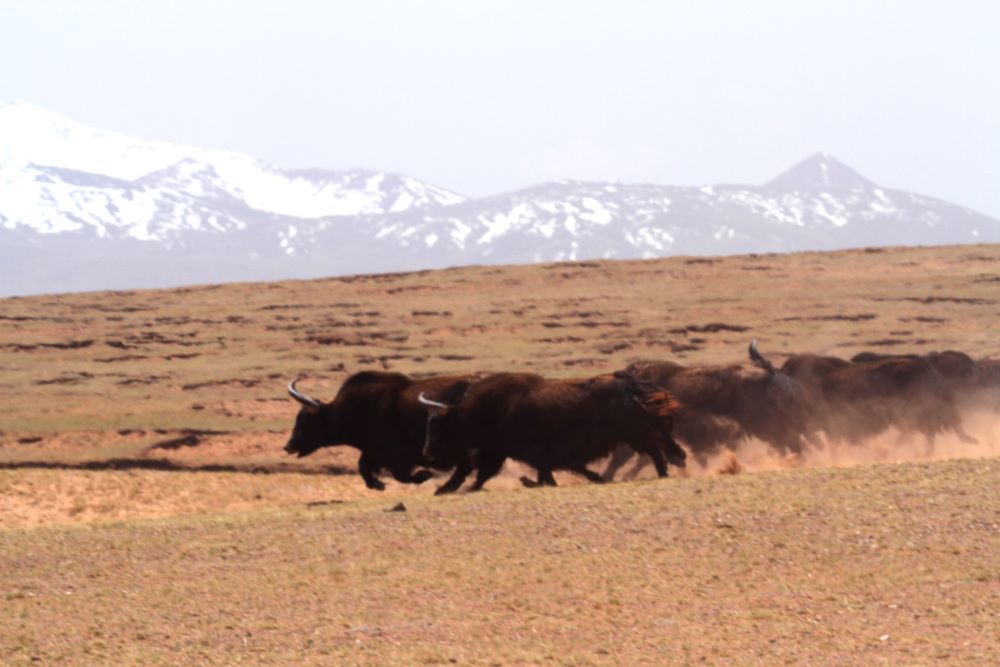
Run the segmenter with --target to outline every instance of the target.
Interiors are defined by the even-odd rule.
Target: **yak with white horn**
[[[343,384],[334,399],[327,403],[305,395],[295,387],[301,376],[295,378],[288,386],[288,394],[302,406],[297,416],[292,434],[284,450],[303,458],[323,447],[339,445],[352,446],[360,451],[358,469],[366,485],[371,489],[382,490],[384,485],[377,475],[385,469],[399,482],[419,484],[432,477],[432,472],[422,467],[428,414],[419,399],[421,393],[431,392],[444,396],[461,395],[473,379],[469,376],[441,376],[417,380],[401,373],[366,371],[351,375]]]

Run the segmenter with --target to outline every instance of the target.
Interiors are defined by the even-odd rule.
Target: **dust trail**
[[[692,477],[711,475],[728,475],[762,471],[800,468],[845,467],[869,464],[1000,456],[1000,411],[986,406],[964,409],[961,419],[965,430],[978,440],[978,444],[964,443],[952,432],[937,436],[933,453],[928,455],[924,437],[915,433],[903,436],[894,427],[876,437],[849,444],[825,443],[822,449],[808,449],[801,455],[781,455],[763,441],[751,439],[742,443],[733,451],[724,451],[709,458],[703,467],[689,456],[687,469],[669,468],[671,476]],[[486,489],[509,490],[523,488],[520,479],[523,475],[533,479],[536,473],[530,466],[508,460],[500,474],[488,481]],[[628,462],[616,476],[616,481],[655,478],[655,471],[648,461],[637,475],[633,470],[634,462]],[[573,473],[558,470],[554,475],[560,487],[590,483]],[[608,463],[606,458],[589,466],[596,471],[602,471]]]
[[[912,461],[923,461],[1000,456],[1000,415],[992,410],[965,411],[963,422],[966,430],[978,440],[978,444],[963,443],[953,432],[937,436],[932,454],[928,454],[926,440],[920,435],[903,436],[894,428],[878,436],[858,443],[840,444],[826,443],[822,449],[809,449],[800,456],[779,454],[765,443],[757,440],[747,441],[731,452],[727,451],[711,458],[703,468],[695,464],[689,467],[688,475],[725,474],[806,467],[846,467],[865,464]]]

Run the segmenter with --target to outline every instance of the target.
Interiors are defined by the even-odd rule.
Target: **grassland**
[[[982,460],[789,471],[543,490],[495,491],[444,498],[406,497],[406,512],[386,512],[396,499],[377,497],[344,503],[41,529],[17,529],[0,532],[0,567],[5,574],[0,660],[4,664],[313,664],[812,664],[996,664],[1000,657],[1000,460]]]
[[[608,371],[640,358],[668,358],[690,363],[738,362],[752,336],[775,359],[788,352],[921,351],[952,348],[1000,358],[1000,246],[980,246],[508,267],[469,267],[440,272],[0,300],[0,664],[861,664],[1000,663],[1000,425],[987,414],[974,423],[981,447],[941,450],[944,461],[895,462],[911,453],[878,448],[818,454],[808,469],[768,470],[789,465],[751,448],[737,454],[746,474],[721,476],[696,469],[687,477],[600,486],[572,484],[555,489],[520,490],[512,479],[499,479],[482,493],[435,499],[430,488],[390,484],[383,494],[367,490],[353,472],[356,453],[334,449],[297,462],[280,451],[296,409],[283,390],[291,375],[308,372],[300,388],[326,399],[350,371],[387,368],[416,374],[515,369],[568,377]],[[401,500],[408,511],[386,512]]]

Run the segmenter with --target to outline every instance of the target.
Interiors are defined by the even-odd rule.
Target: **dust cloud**
[[[928,451],[927,440],[920,434],[902,433],[894,427],[877,436],[854,443],[838,443],[822,442],[822,446],[808,449],[800,455],[781,455],[765,443],[755,439],[745,441],[733,451],[725,451],[709,458],[703,467],[692,461],[685,473],[691,476],[725,474],[799,468],[834,467],[847,467],[867,464],[991,457],[1000,455],[1000,413],[986,408],[963,413],[964,429],[977,440],[976,444],[963,442],[952,431],[936,437],[932,451]]]

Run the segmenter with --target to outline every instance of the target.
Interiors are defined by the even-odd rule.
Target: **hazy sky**
[[[145,138],[239,150],[284,167],[366,167],[398,171],[470,195],[490,194],[558,178],[613,179],[674,184],[765,181],[815,151],[829,152],[878,183],[948,199],[1000,218],[1000,2],[837,1],[629,2],[446,0],[360,0],[353,2],[174,0],[0,0],[0,99],[22,99],[92,125]]]

